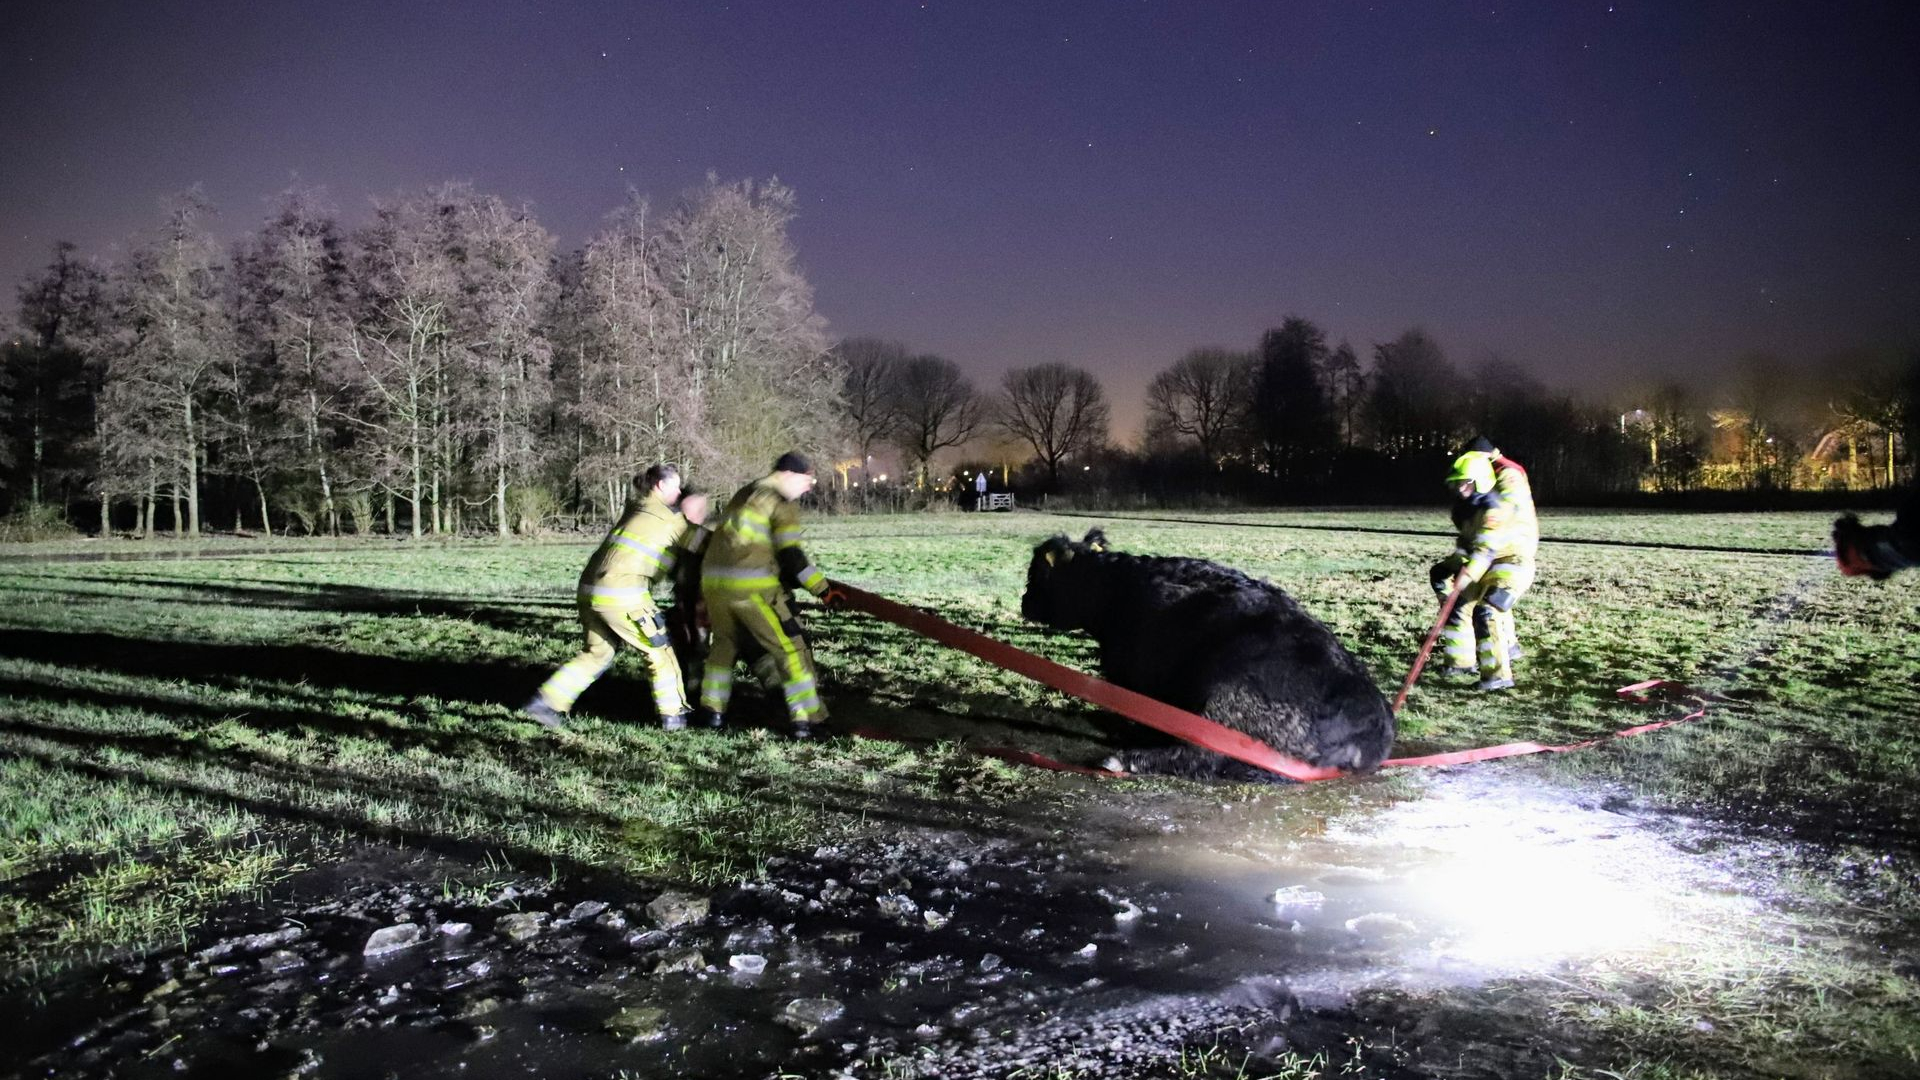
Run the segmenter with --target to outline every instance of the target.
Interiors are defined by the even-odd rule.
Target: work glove
[[[1834,552],[1839,571],[1846,576],[1869,576],[1877,580],[1886,580],[1891,574],[1891,570],[1881,566],[1872,558],[1873,544],[1868,535],[1869,529],[1861,523],[1856,515],[1848,514],[1835,520],[1833,530]]]
[[[818,597],[819,601],[828,609],[838,611],[847,609],[851,602],[851,597],[844,587],[835,582],[829,582],[828,587]]]

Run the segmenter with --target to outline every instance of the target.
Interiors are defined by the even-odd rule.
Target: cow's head
[[[1022,614],[1025,619],[1062,629],[1083,629],[1103,600],[1104,589],[1097,583],[1093,571],[1098,560],[1091,557],[1107,551],[1107,542],[1102,530],[1093,529],[1078,543],[1057,534],[1037,546],[1029,569],[1027,587],[1022,600]]]

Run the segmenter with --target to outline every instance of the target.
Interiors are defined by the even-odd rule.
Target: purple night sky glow
[[[1113,394],[1123,435],[1136,425],[1146,379],[1197,344],[1249,347],[1285,314],[1304,314],[1361,352],[1419,323],[1463,362],[1498,351],[1559,387],[1593,392],[1644,373],[1705,372],[1756,349],[1808,366],[1839,349],[1920,344],[1920,5],[1797,3],[1118,3],[43,3],[15,7],[0,84],[8,146],[0,178],[0,278],[10,287],[44,264],[56,239],[104,257],[159,219],[158,198],[200,181],[233,235],[253,229],[292,177],[323,186],[355,225],[371,198],[454,178],[526,203],[566,247],[581,245],[631,186],[664,203],[712,169],[724,179],[778,175],[802,200],[793,239],[832,333],[889,337],[955,359],[984,385],[1010,367],[1058,359],[1092,369]]]

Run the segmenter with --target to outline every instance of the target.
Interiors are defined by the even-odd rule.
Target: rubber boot
[[[566,726],[566,715],[548,705],[543,698],[536,696],[522,710],[526,715],[544,727],[550,729],[556,729]]]

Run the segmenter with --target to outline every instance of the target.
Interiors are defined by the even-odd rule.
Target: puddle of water
[[[1201,944],[1219,960],[1286,978],[1296,988],[1319,984],[1356,988],[1381,981],[1405,988],[1477,985],[1493,978],[1550,973],[1570,963],[1604,957],[1657,958],[1690,947],[1700,925],[1739,918],[1757,905],[1698,851],[1698,839],[1674,820],[1611,809],[1604,793],[1544,784],[1532,769],[1486,768],[1400,777],[1325,797],[1293,791],[1186,824],[1176,836],[1137,843],[1113,855],[1131,871],[1160,883],[1184,922],[1228,928]]]

